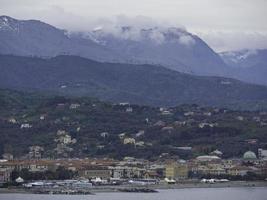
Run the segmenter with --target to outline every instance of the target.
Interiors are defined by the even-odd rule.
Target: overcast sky
[[[58,27],[71,30],[88,30],[94,26],[112,21],[120,21],[120,23],[145,24],[154,23],[174,26],[184,26],[189,31],[199,36],[203,39],[213,48],[217,51],[232,50],[247,48],[267,48],[267,0],[0,0],[0,15],[8,15],[15,18],[22,19],[38,19],[46,22]]]

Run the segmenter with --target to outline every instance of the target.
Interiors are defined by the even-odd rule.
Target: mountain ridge
[[[103,62],[142,64],[152,64],[161,65],[178,71],[200,75],[216,75],[223,76],[227,71],[227,67],[218,55],[203,41],[198,37],[184,30],[177,28],[172,28],[164,29],[154,28],[138,30],[131,28],[120,27],[111,33],[101,33],[102,30],[89,32],[90,37],[83,37],[85,34],[74,33],[70,33],[40,21],[26,20],[15,20],[19,25],[19,30],[14,32],[9,30],[4,30],[0,28],[0,54],[9,54],[25,56],[53,57],[62,54],[79,56]],[[96,42],[98,40],[104,41],[102,43]],[[141,37],[142,41],[137,40]],[[7,17],[1,16],[2,19]],[[119,34],[121,37],[117,37]]]
[[[196,103],[202,105],[233,106],[237,108],[241,107],[248,108],[248,104],[255,108],[266,101],[267,97],[267,87],[258,85],[254,85],[228,78],[195,76],[170,70],[160,66],[144,65],[103,63],[76,56],[68,56],[64,55],[45,59],[44,58],[30,57],[12,56],[0,55],[0,87],[23,90],[34,90],[44,92],[44,91],[58,94],[74,96],[87,96],[96,97],[100,99],[115,102],[127,102],[144,105],[169,106],[173,106],[185,103]]]
[[[233,78],[237,78],[238,77],[248,82],[267,85],[267,81],[266,77],[267,73],[267,49],[258,49],[250,50],[245,50],[228,52],[224,52],[220,54],[222,58],[229,66],[233,67],[233,69],[234,73]]]

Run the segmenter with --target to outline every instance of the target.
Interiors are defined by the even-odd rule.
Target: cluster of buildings
[[[233,176],[237,176],[241,177],[249,174],[249,173],[263,177],[267,178],[267,150],[259,149],[258,151],[259,159],[253,151],[248,151],[244,153],[243,158],[233,159],[228,159],[224,160],[219,157],[223,153],[217,150],[212,153],[214,154],[209,155],[199,156],[195,159],[188,161],[183,161],[178,164],[176,163],[171,165],[167,165],[165,175],[167,178],[178,179],[184,179],[189,177],[192,178],[199,178],[208,176],[209,177],[229,176],[229,177]]]
[[[251,151],[244,153],[243,158],[235,159],[229,159],[225,160],[220,158],[221,152],[217,150],[210,155],[199,156],[194,159],[188,160],[172,160],[170,159],[160,160],[153,162],[141,159],[137,159],[130,157],[126,157],[121,161],[109,159],[59,159],[55,160],[41,159],[13,160],[10,155],[3,155],[4,158],[9,158],[9,160],[1,160],[0,165],[0,182],[7,182],[11,181],[11,174],[13,170],[18,170],[27,169],[31,172],[44,172],[48,170],[55,171],[59,166],[63,166],[66,169],[76,172],[76,178],[81,178],[90,180],[98,178],[100,180],[123,180],[148,179],[161,180],[166,179],[174,181],[201,178],[207,176],[215,177],[220,175],[237,176],[244,176],[250,173],[256,174],[266,178],[267,176],[267,150],[258,149],[258,158],[255,153]],[[33,154],[36,154],[36,151],[43,150],[36,147],[32,147]]]
[[[53,140],[57,143],[57,147],[55,148],[55,152],[59,155],[66,157],[67,157],[69,152],[73,151],[73,148],[71,148],[71,144],[75,144],[77,142],[76,139],[72,138],[69,134],[69,133],[64,130],[58,130],[56,136],[57,137]]]
[[[250,173],[267,178],[267,150],[262,149],[258,149],[257,155],[251,151],[245,152],[242,158],[234,159],[222,159],[223,152],[217,150],[208,155],[203,155],[189,160],[171,159],[167,156],[163,159],[159,157],[159,161],[151,162],[146,160],[127,157],[120,161],[108,159],[42,159],[44,148],[39,146],[30,146],[28,156],[18,160],[14,160],[13,155],[9,153],[4,154],[2,160],[0,160],[0,182],[7,182],[11,181],[11,175],[12,171],[17,170],[27,169],[31,172],[36,172],[55,171],[60,165],[66,169],[75,172],[77,178],[93,179],[98,178],[102,180],[117,179],[157,179],[155,180],[165,179],[174,181],[181,180],[201,178],[207,176],[244,176]],[[215,108],[211,110],[202,110],[200,109],[179,111],[172,109],[160,108],[158,115],[160,117],[153,120],[148,118],[145,119],[146,124],[165,133],[173,133],[177,128],[188,126],[197,127],[200,129],[216,127],[220,125],[216,120],[213,120],[211,116],[215,116],[221,113],[227,113],[227,110],[220,110]],[[58,157],[63,157],[67,158],[72,151],[74,151],[73,146],[77,141],[70,133],[64,130],[58,130],[53,141],[56,145],[54,151]],[[152,146],[153,144],[145,141],[142,136],[146,135],[147,129],[129,134],[123,133],[118,134],[118,139],[124,145],[131,145],[135,147]],[[263,126],[267,125],[266,113],[260,113],[257,115],[241,115],[235,116],[235,120],[242,121],[255,121],[258,125]],[[22,131],[35,127],[35,125],[26,121],[20,123],[14,118],[9,118],[8,123],[17,124]],[[128,103],[121,103],[118,105],[122,107],[124,112],[131,113],[136,109]],[[168,117],[178,113],[180,117],[175,121],[168,121]],[[72,103],[68,108],[72,110],[78,109],[81,105],[77,103]],[[175,147],[176,149],[184,151],[191,151],[193,147]],[[111,135],[107,132],[101,132],[100,136],[105,139]],[[255,138],[245,141],[249,144],[255,144],[258,142]],[[42,114],[39,120],[44,120],[48,117]],[[57,107],[64,107],[66,104],[58,104]],[[78,123],[77,132],[82,128]],[[102,144],[96,148],[106,148]],[[60,119],[55,119],[55,124]],[[91,106],[95,107],[95,103]]]

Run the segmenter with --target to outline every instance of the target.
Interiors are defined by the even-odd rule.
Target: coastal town
[[[89,190],[94,187],[109,186],[130,186],[135,187],[149,185],[170,185],[191,183],[202,183],[202,188],[206,184],[216,184],[218,185],[238,181],[262,181],[264,186],[267,175],[267,150],[259,149],[257,153],[258,158],[254,152],[250,151],[245,152],[242,158],[222,159],[223,152],[216,150],[207,155],[199,156],[193,159],[187,160],[174,160],[164,156],[159,160],[152,162],[147,160],[130,157],[126,157],[122,160],[104,159],[54,159],[56,160],[42,158],[42,148],[36,146],[30,148],[31,159],[25,160],[14,160],[12,154],[4,154],[0,164],[0,181],[2,186],[11,186],[22,187],[27,191],[38,188],[42,190],[62,186],[65,188],[80,189],[85,189]]]
[[[86,192],[93,188],[114,188],[111,190],[149,186],[153,188],[176,187],[209,187],[214,186],[218,187],[248,185],[266,185],[267,171],[267,150],[266,141],[267,113],[262,111],[238,111],[213,107],[206,107],[195,105],[181,105],[173,108],[141,106],[124,103],[111,104],[93,99],[69,99],[64,97],[38,98],[27,96],[31,103],[27,103],[22,107],[19,103],[12,104],[12,110],[7,106],[1,108],[0,119],[1,140],[0,181],[1,187],[10,189],[19,188],[24,191],[47,192],[51,191],[60,192],[55,188],[82,189],[86,188]],[[17,94],[19,100],[24,101],[24,95]],[[6,98],[11,98],[9,92]]]
[[[178,200],[267,200],[267,13],[267,0],[233,0],[134,0],[49,0],[45,1],[27,0],[0,0],[0,200]]]

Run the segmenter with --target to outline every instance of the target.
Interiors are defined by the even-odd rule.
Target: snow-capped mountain
[[[5,31],[12,31],[17,32],[19,29],[19,23],[17,23],[18,21],[14,19],[7,16],[1,16],[0,19],[0,30]],[[21,23],[23,23],[22,21]]]
[[[138,64],[147,64],[160,65],[177,71],[196,75],[217,76],[229,77],[252,83],[263,84],[267,84],[266,78],[267,74],[266,66],[267,60],[267,50],[246,50],[238,52],[226,52],[219,54],[215,53],[206,43],[197,36],[192,34],[181,28],[169,27],[139,27],[131,26],[97,27],[89,32],[69,32],[54,27],[48,24],[35,20],[17,20],[7,16],[0,16],[0,54],[6,54],[26,56],[49,57],[53,57],[59,55],[75,55],[91,59],[102,62]]]
[[[199,77],[193,75],[222,76],[229,77],[254,83],[267,84],[266,75],[266,51],[257,51],[261,58],[261,62],[256,62],[259,58],[250,53],[222,53],[222,58],[217,54],[203,41],[199,37],[179,28],[146,27],[139,28],[127,26],[113,28],[108,30],[104,27],[98,27],[89,32],[68,32],[36,20],[17,20],[3,15],[0,19],[0,54],[12,54],[10,55],[0,55],[0,85],[5,88],[26,89],[44,91],[62,92],[69,95],[89,95],[112,101],[124,101],[143,104],[166,105],[175,105],[181,103],[195,103],[215,105],[223,105],[255,100],[264,101],[266,97],[266,87],[248,84],[233,79],[213,77]],[[246,61],[258,64],[248,67],[238,68],[229,62]],[[54,57],[52,58],[33,58],[30,56],[43,57]],[[231,55],[231,59],[226,60],[227,55]],[[132,65],[134,64],[154,64],[152,65]],[[189,73],[194,75],[176,72],[177,71]],[[66,56],[57,56],[62,54]]]
[[[190,73],[198,75],[215,75],[224,76],[226,73],[227,67],[218,55],[204,42],[196,36],[180,28],[163,28],[159,27],[145,28],[139,28],[129,27],[116,27],[112,30],[98,29],[88,33],[83,34],[84,38],[90,39],[118,54],[121,55],[119,62],[151,64],[161,65],[181,72]]]
[[[109,62],[149,64],[161,65],[178,71],[200,75],[212,75],[225,76],[227,67],[222,60],[206,43],[196,36],[191,34],[184,30],[179,28],[164,28],[156,27],[150,28],[120,27],[115,27],[111,30],[106,30],[105,27],[98,27],[90,32],[84,33],[69,33],[63,30],[58,29],[48,24],[34,20],[17,20],[3,15],[0,19],[0,54],[8,54],[28,56],[35,56],[50,57],[64,54],[81,56],[103,62]]]
[[[267,67],[267,49],[247,49],[239,51],[224,52],[220,53],[220,55],[225,62],[226,63],[230,66],[237,67],[241,67],[246,68],[256,66],[254,65],[265,64]]]
[[[111,55],[109,50],[107,50],[101,46],[90,40],[85,39],[81,38],[70,38],[67,32],[63,30],[58,29],[48,24],[35,20],[17,20],[7,16],[0,16],[0,54],[7,54],[29,56],[51,57],[64,54],[77,55],[97,60],[104,58],[112,60],[114,55]]]
[[[237,78],[241,80],[245,80],[245,81],[259,84],[263,84],[267,85],[267,49],[260,49],[256,50],[244,50],[240,51],[226,52],[220,53],[221,56],[224,61],[230,66],[234,68],[233,71],[233,75],[235,75],[231,77]]]

